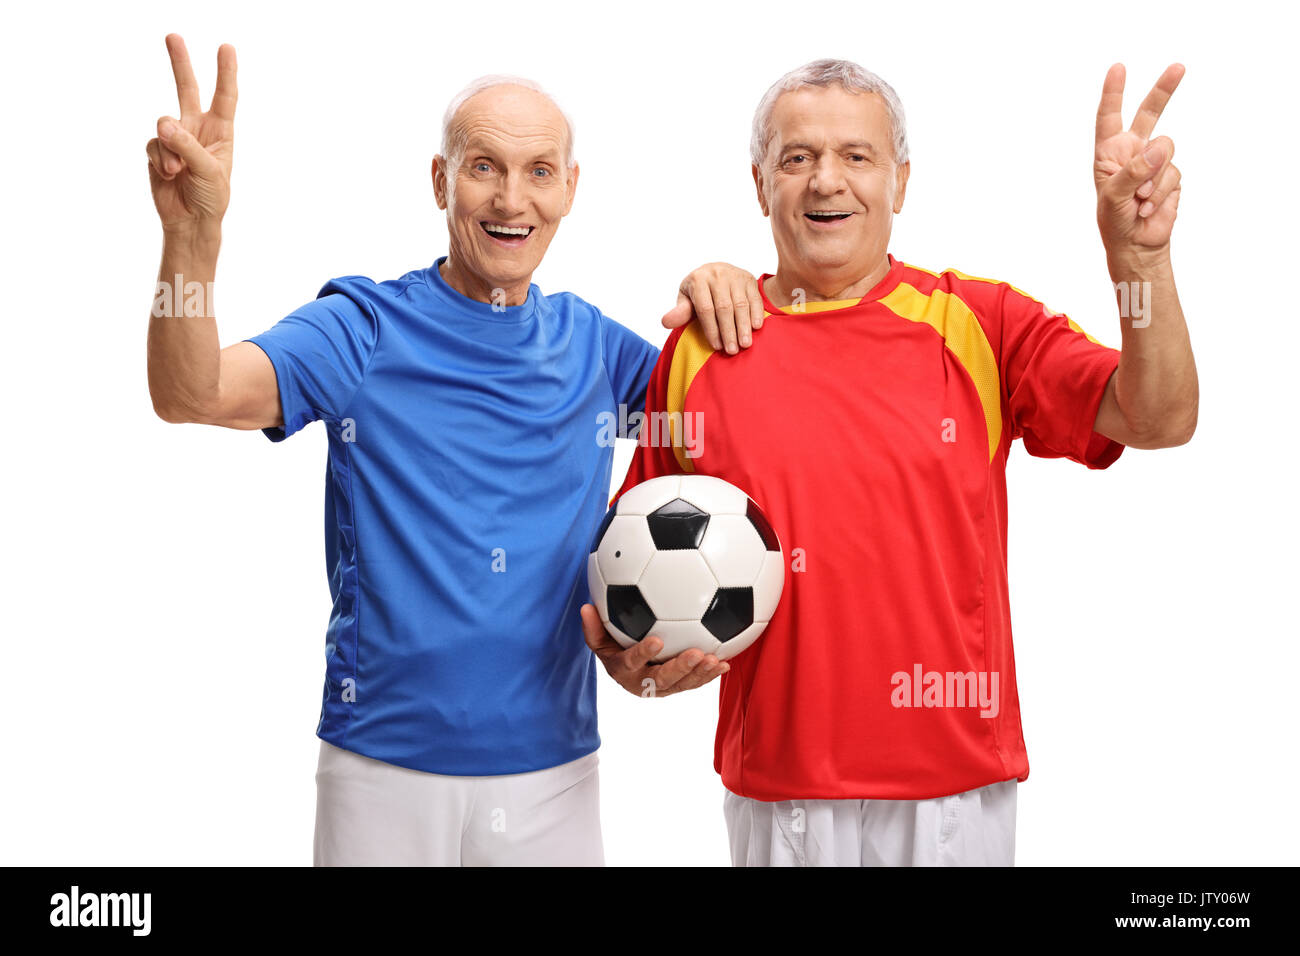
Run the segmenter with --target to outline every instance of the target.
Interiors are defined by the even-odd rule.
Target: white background
[[[1277,4],[925,5],[920,3],[706,4],[185,4],[26,5],[8,10],[0,79],[5,99],[3,255],[6,275],[3,776],[0,797],[0,862],[51,864],[310,864],[324,631],[329,608],[322,539],[325,436],[319,424],[279,446],[256,434],[165,424],[153,416],[145,379],[145,336],[161,241],[143,151],[159,116],[178,112],[163,36],[175,30],[187,40],[207,107],[221,41],[237,46],[240,87],[233,186],[218,277],[217,312],[224,345],[264,330],[342,273],[393,279],[445,252],[445,227],[431,196],[429,169],[446,101],[471,78],[490,71],[530,75],[549,88],[577,120],[578,198],[535,280],[548,293],[570,288],[658,344],[678,280],[697,263],[728,259],[757,273],[775,268],[769,228],[754,200],[746,149],[753,106],[780,73],[821,55],[853,58],[893,82],[907,108],[914,170],[890,250],[908,262],[1010,280],[1114,346],[1120,332],[1095,222],[1090,168],[1095,107],[1108,65],[1128,64],[1127,117],[1167,63],[1185,62],[1188,74],[1156,130],[1175,138],[1184,187],[1173,258],[1201,375],[1200,429],[1189,446],[1153,452],[1129,450],[1104,473],[1014,450],[1009,467],[1011,592],[1021,700],[1032,775],[1019,789],[1019,864],[1292,863],[1295,855],[1296,545],[1294,60]],[[601,676],[603,822],[609,864],[726,864],[720,785],[711,766],[717,688],[654,702],[632,697]],[[631,452],[624,442],[614,467],[618,485]]]

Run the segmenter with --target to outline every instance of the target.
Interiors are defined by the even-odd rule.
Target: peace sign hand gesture
[[[1108,253],[1137,252],[1143,255],[1167,250],[1180,196],[1181,172],[1171,163],[1175,144],[1167,135],[1151,139],[1154,126],[1186,71],[1180,63],[1169,66],[1142,102],[1130,128],[1124,131],[1121,112],[1125,78],[1124,65],[1114,64],[1106,76],[1097,116],[1094,173],[1098,197],[1097,217],[1102,239]]]
[[[180,104],[180,120],[165,115],[158,120],[158,136],[147,143],[152,193],[165,233],[186,236],[216,234],[229,202],[233,147],[233,124],[236,102],[236,59],[234,47],[224,43],[218,50],[218,78],[209,111],[201,111],[198,87],[183,39],[175,33],[166,37]]]

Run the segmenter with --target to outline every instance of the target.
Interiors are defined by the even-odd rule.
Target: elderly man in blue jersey
[[[154,200],[165,231],[159,290],[149,329],[148,376],[155,411],[163,420],[262,430],[275,442],[320,419],[328,432],[326,546],[333,610],[327,631],[315,850],[316,864],[601,864],[594,657],[584,642],[578,609],[587,600],[583,561],[610,492],[612,448],[597,436],[609,412],[639,409],[659,350],[571,293],[544,296],[530,279],[574,198],[578,174],[567,117],[530,82],[488,77],[454,100],[445,117],[443,149],[432,167],[436,203],[447,212],[449,255],[388,282],[350,275],[328,281],[316,298],[256,337],[221,349],[212,310],[159,308],[192,288],[207,289],[214,275],[229,187],[236,87],[234,49],[222,45],[213,103],[205,114],[182,39],[167,37],[180,103],[180,118],[163,117],[147,148]],[[748,314],[763,315],[749,273],[714,265],[691,273],[675,316],[712,312],[711,341],[732,350],[749,342]],[[600,655],[607,670],[630,689],[652,675],[661,694],[696,687],[726,671],[727,665],[694,650],[658,667],[649,664],[656,645]]]

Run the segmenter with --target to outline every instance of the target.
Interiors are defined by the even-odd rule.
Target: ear
[[[770,213],[765,194],[764,185],[764,178],[758,165],[751,165],[751,170],[756,188],[758,201],[764,217],[768,217]]]
[[[447,207],[447,190],[446,159],[440,155],[435,155],[432,162],[432,175],[435,200],[438,208],[444,211]]]
[[[567,216],[572,207],[576,191],[580,169],[579,165],[575,162],[569,173],[568,180],[566,184],[566,199],[562,215]]]
[[[910,160],[896,168],[895,175],[895,193],[893,207],[893,211],[896,215],[901,212],[904,204],[907,184],[910,174]]]

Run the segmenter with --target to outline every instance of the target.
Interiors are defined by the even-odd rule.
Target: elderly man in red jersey
[[[790,551],[784,597],[763,638],[737,656],[722,679],[715,765],[722,777],[733,862],[738,865],[1010,865],[1014,860],[1015,786],[1029,775],[1015,683],[1007,583],[1005,463],[1015,437],[1036,457],[1066,457],[1095,469],[1109,467],[1126,447],[1153,449],[1186,443],[1196,427],[1198,388],[1192,352],[1171,269],[1169,245],[1181,189],[1171,141],[1152,130],[1184,70],[1167,68],[1126,131],[1120,119],[1124,69],[1116,64],[1106,77],[1096,129],[1097,218],[1121,312],[1122,350],[1104,347],[1072,321],[1004,282],[910,266],[888,252],[893,216],[903,209],[910,168],[902,107],[890,85],[850,61],[821,60],[795,70],[771,87],[756,111],[751,152],[759,205],[771,220],[779,267],[759,280],[766,317],[759,346],[736,355],[714,352],[694,325],[675,330],[659,359],[647,393],[647,411],[698,415],[708,427],[708,442],[691,457],[680,447],[639,447],[622,490],[661,474],[692,472],[720,477],[741,487],[761,504]],[[589,646],[605,657],[618,652],[590,605],[582,610]]]

